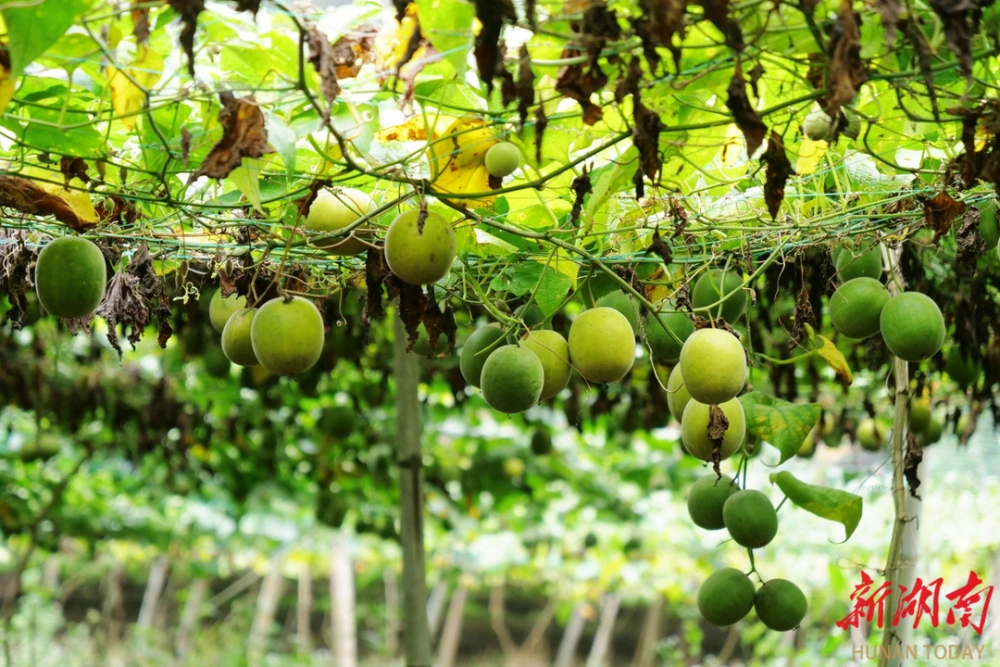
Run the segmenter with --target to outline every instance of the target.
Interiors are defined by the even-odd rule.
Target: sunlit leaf
[[[135,127],[137,120],[136,114],[142,109],[145,103],[147,91],[160,79],[164,65],[162,57],[146,43],[138,46],[136,56],[131,65],[123,70],[109,64],[106,71],[112,102],[116,115],[129,132]]]
[[[770,481],[777,485],[793,504],[819,517],[838,522],[844,525],[846,533],[845,542],[850,538],[860,522],[863,511],[863,499],[859,496],[841,490],[804,483],[787,471],[770,474]]]
[[[755,391],[740,396],[739,400],[743,407],[746,415],[746,424],[748,432],[755,437],[771,444],[781,452],[780,462],[784,462],[795,455],[820,417],[821,409],[819,403],[795,404]]]
[[[492,129],[487,128],[483,120],[476,117],[465,117],[457,120],[440,135],[435,136],[428,150],[428,155],[431,166],[431,179],[435,189],[442,192],[459,194],[488,192],[492,190],[484,161],[485,155],[489,148],[498,142]],[[485,206],[494,200],[492,196],[474,200],[463,200],[468,206]]]

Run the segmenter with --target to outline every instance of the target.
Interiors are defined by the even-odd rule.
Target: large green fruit
[[[212,296],[209,307],[209,314],[211,323],[213,327],[217,332],[222,333],[230,317],[236,312],[246,308],[246,297],[233,294],[227,297],[223,297],[221,290],[217,290]]]
[[[107,279],[105,260],[101,250],[93,243],[80,237],[62,237],[47,244],[38,255],[35,271],[35,281],[38,298],[45,310],[59,318],[77,318],[92,314],[104,297]]]
[[[511,174],[520,167],[521,159],[521,155],[520,151],[516,145],[510,142],[498,142],[489,148],[485,156],[485,165],[489,173],[495,177],[502,178]]]
[[[726,528],[735,541],[742,546],[753,549],[764,547],[774,539],[778,528],[778,519],[776,510],[766,495],[756,490],[742,490],[731,496],[725,503],[723,509],[723,516]]]
[[[253,319],[251,330],[252,347],[261,365],[269,371],[277,375],[294,375],[309,369],[319,360],[324,342],[324,326],[321,315],[313,303],[301,297],[292,297],[289,301],[278,297],[264,304]]]
[[[242,366],[256,366],[259,362],[253,350],[251,339],[252,322],[259,309],[252,308],[250,309],[242,309],[233,314],[227,322],[222,333],[221,345],[223,351],[230,361]]]
[[[428,211],[422,230],[418,229],[419,209],[413,209],[402,213],[389,225],[385,241],[385,257],[390,270],[404,282],[418,285],[433,284],[447,275],[456,256],[456,239],[451,224],[441,216]]]
[[[615,290],[603,296],[597,300],[595,306],[611,308],[621,313],[628,321],[632,328],[633,336],[638,333],[639,319],[639,306],[631,296],[619,290]]]
[[[571,326],[568,341],[571,359],[574,368],[587,380],[593,382],[611,382],[619,380],[626,375],[633,365],[635,356],[635,342],[633,330],[627,319],[618,311],[610,308],[600,307],[587,310],[576,317]]]
[[[310,236],[316,246],[327,250],[334,255],[356,255],[364,251],[368,246],[358,239],[371,236],[371,229],[360,226],[352,230],[347,238],[323,236],[333,234],[351,225],[376,208],[371,198],[364,192],[351,188],[341,188],[334,191],[321,189],[311,204],[303,225],[305,229],[314,233]]]
[[[681,422],[683,416],[684,410],[691,399],[690,395],[685,388],[680,365],[676,365],[670,372],[666,386],[668,409],[676,421]]]
[[[982,370],[977,362],[970,357],[962,354],[961,348],[957,345],[953,345],[946,358],[946,372],[963,390],[976,383],[982,372]]]
[[[535,430],[531,437],[530,446],[533,453],[538,456],[544,456],[551,453],[553,446],[551,432],[545,428],[540,428]]]
[[[712,461],[713,441],[709,438],[710,406],[693,399],[686,404],[681,421],[682,442],[686,450],[692,455],[704,461]],[[737,452],[744,442],[746,431],[745,414],[741,403],[734,398],[719,405],[729,424],[723,436],[720,455],[720,460],[725,460]]]
[[[542,364],[544,375],[544,381],[540,399],[544,400],[555,396],[567,386],[572,371],[568,344],[565,338],[557,332],[548,330],[540,330],[531,332],[521,340],[520,346],[536,354]]]
[[[740,490],[729,475],[724,475],[720,478],[713,472],[703,476],[692,486],[687,499],[687,508],[690,516],[695,525],[707,530],[719,530],[725,527],[723,516],[723,507],[728,498]]]
[[[808,611],[808,602],[802,591],[792,582],[781,579],[772,579],[765,583],[756,593],[754,605],[758,618],[770,629],[783,632],[791,630],[799,626]]]
[[[861,277],[844,282],[830,298],[830,311],[831,323],[837,331],[852,338],[863,339],[874,335],[880,331],[880,318],[882,310],[890,298],[890,294],[880,282],[871,278]]]
[[[996,257],[997,247],[1000,242],[1000,227],[998,227],[998,221],[996,204],[996,200],[992,198],[979,204],[980,217],[979,226],[979,230],[985,244],[985,253],[989,256]]]
[[[536,354],[527,349],[512,345],[506,345],[498,348],[489,355],[483,367],[481,377],[481,386],[484,399],[494,409],[509,414],[522,412],[534,406],[539,400],[544,383],[544,369]]]
[[[202,357],[205,369],[210,375],[222,379],[230,378],[231,366],[230,359],[226,356],[221,347],[213,345],[205,349]]]
[[[471,334],[464,344],[460,357],[460,369],[464,379],[471,386],[480,387],[482,368],[491,352],[500,346],[499,342],[503,337],[503,330],[499,324],[493,323],[478,329]]]
[[[869,417],[864,419],[860,422],[856,433],[859,444],[865,449],[871,451],[876,451],[880,449],[885,445],[888,433],[884,425]]]
[[[745,385],[747,372],[746,356],[743,347],[737,338],[723,329],[704,328],[697,331],[688,338],[681,349],[680,362],[685,386],[693,399],[708,404],[720,404],[736,397]]]
[[[910,404],[909,417],[909,430],[914,433],[920,434],[925,432],[929,427],[931,420],[931,408],[929,399],[925,398],[914,398]]]
[[[755,595],[754,585],[744,573],[734,568],[725,568],[710,575],[698,590],[697,601],[699,611],[706,620],[717,626],[729,626],[743,619],[753,607]]]
[[[349,437],[357,427],[358,417],[354,408],[347,405],[335,405],[324,408],[321,414],[318,425],[322,434],[341,439]]]
[[[715,270],[701,274],[696,282],[691,294],[693,309],[704,315],[711,314],[712,318],[722,318],[729,323],[735,323],[745,312],[747,305],[747,295],[743,289],[743,280],[738,272],[731,270],[722,271]],[[700,312],[710,308],[709,312]],[[717,303],[724,299],[723,303]]]
[[[936,416],[932,416],[926,430],[923,434],[922,442],[922,446],[928,446],[939,442],[944,433],[944,425],[942,420]]]
[[[903,292],[890,299],[883,309],[880,320],[882,336],[888,348],[896,357],[909,362],[919,362],[931,357],[941,349],[945,336],[945,324],[940,310],[933,300],[919,292]]]
[[[841,246],[836,252],[834,259],[835,266],[839,280],[844,283],[858,278],[865,277],[878,280],[882,274],[882,260],[880,247],[876,245],[868,249],[856,252],[847,246]]]
[[[649,346],[654,360],[666,363],[676,363],[679,359],[683,344],[695,331],[695,326],[691,319],[682,313],[678,312],[660,314],[658,319],[653,315],[648,315],[644,321],[643,328],[645,339]],[[680,342],[676,340],[668,333],[668,329],[675,335]]]

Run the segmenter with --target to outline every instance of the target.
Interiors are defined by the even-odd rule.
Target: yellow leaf
[[[800,147],[798,159],[796,165],[796,172],[801,175],[812,174],[816,169],[819,162],[827,150],[828,144],[825,140],[813,141],[807,138],[803,138]]]
[[[15,81],[10,78],[10,70],[0,64],[0,113],[3,113],[14,95],[15,91]]]
[[[577,280],[579,269],[579,264],[572,260],[566,250],[562,248],[558,248],[550,263],[551,267],[567,276],[571,281],[573,289],[577,290]]]
[[[475,117],[464,117],[455,121],[439,136],[435,133],[428,151],[433,184],[436,190],[447,193],[477,193],[490,191],[489,174],[485,166],[485,155],[489,148],[498,142],[492,130],[486,127],[482,119]],[[468,206],[486,206],[493,202],[494,197],[488,196],[476,201],[464,200]]]
[[[727,126],[726,136],[721,151],[721,159],[724,167],[732,167],[737,165],[741,160],[745,145],[745,139],[741,130],[734,123]]]
[[[402,21],[391,20],[387,22],[380,32],[376,35],[374,49],[376,71],[382,73],[382,76],[387,78],[390,74],[395,73],[413,38],[419,27],[418,9],[416,3],[409,3]]]
[[[114,110],[126,129],[131,131],[136,125],[137,113],[143,108],[146,98],[145,91],[151,88],[161,77],[164,67],[163,58],[146,44],[138,46],[136,56],[131,65],[123,70],[109,65],[106,72]]]
[[[34,178],[37,186],[41,189],[65,201],[74,214],[85,224],[95,224],[101,220],[95,208],[89,193],[83,190],[73,189],[67,189],[61,185],[49,182],[53,177],[53,173],[39,167],[27,166],[19,173],[26,178]],[[78,179],[74,179],[76,185],[82,184]]]
[[[829,339],[824,336],[816,334],[816,338],[820,341],[820,346],[816,349],[816,353],[820,355],[833,368],[839,379],[849,386],[853,381],[853,376],[845,357]]]

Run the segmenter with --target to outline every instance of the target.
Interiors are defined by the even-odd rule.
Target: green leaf
[[[283,120],[272,114],[268,114],[265,118],[265,124],[269,143],[275,148],[285,165],[286,173],[290,176],[294,173],[297,159],[296,138],[294,131],[285,124]]]
[[[781,463],[795,455],[820,417],[821,409],[818,403],[802,404],[794,404],[755,391],[738,397],[746,414],[747,429],[750,434],[773,445],[781,452]]]
[[[261,206],[260,173],[266,161],[253,158],[244,158],[243,164],[232,171],[228,177],[242,193],[258,212],[264,213]]]
[[[475,15],[475,9],[472,4],[464,0],[417,0],[416,4],[419,10],[421,33],[428,38],[434,47],[454,68],[459,77],[463,76],[467,68],[469,51],[472,47],[472,26]]]
[[[803,482],[787,471],[770,474],[770,482],[777,485],[786,496],[796,505],[817,516],[843,524],[846,532],[845,542],[850,538],[860,522],[863,511],[863,499],[859,496],[837,489],[811,485]]]
[[[621,158],[612,164],[597,170],[591,175],[591,179],[594,184],[592,193],[590,194],[583,211],[581,226],[590,231],[593,227],[598,211],[617,194],[628,186],[632,181],[638,168],[638,151],[634,146],[628,148]],[[598,220],[601,224],[600,229],[605,227],[604,221]]]
[[[522,296],[529,293],[534,292],[534,299],[546,317],[555,312],[561,304],[571,286],[571,282],[568,276],[550,267],[535,261],[527,261],[515,265],[513,275],[507,286],[508,291],[517,296]]]
[[[9,39],[8,47],[11,66],[10,78],[15,79],[23,73],[26,67],[60,39],[64,34],[90,6],[92,0],[45,0],[39,4],[35,3],[10,3],[2,12]]]

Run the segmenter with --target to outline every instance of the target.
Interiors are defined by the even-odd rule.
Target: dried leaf
[[[528,118],[529,108],[534,102],[535,90],[534,92],[535,77],[531,67],[531,60],[529,52],[525,44],[521,46],[519,57],[519,67],[516,91],[518,102],[519,123],[520,127],[523,127]]]
[[[5,316],[14,329],[21,329],[27,322],[27,311],[28,303],[24,294],[34,288],[34,269],[39,250],[25,246],[25,232],[20,230],[9,230],[0,228],[0,287],[7,294],[11,307]]]
[[[132,328],[127,337],[133,348],[141,337],[142,331],[149,321],[149,312],[138,291],[138,277],[126,272],[118,272],[110,280],[102,302],[96,309],[95,314],[104,317],[108,325],[107,337],[109,342],[118,354],[120,361],[123,353],[118,340],[117,329],[119,322]]]
[[[968,78],[972,73],[972,35],[978,27],[982,12],[994,3],[990,0],[929,0],[930,6],[941,20],[949,49],[956,55],[961,73]]]
[[[436,350],[440,336],[445,335],[448,342],[448,353],[453,355],[455,347],[457,327],[451,305],[446,303],[443,313],[440,309],[432,294],[433,287],[428,287],[426,303],[422,319],[427,336],[430,350]]]
[[[795,173],[785,152],[782,139],[776,132],[772,130],[765,153],[760,160],[766,163],[765,182],[764,191],[766,204],[771,215],[775,219],[785,195],[785,186],[788,178]]]
[[[666,241],[660,236],[658,227],[654,232],[650,245],[646,250],[644,254],[648,255],[655,254],[660,257],[665,265],[671,264],[672,260],[672,249],[670,243]]]
[[[405,283],[401,283],[399,293],[399,315],[403,323],[408,336],[407,353],[412,350],[419,337],[419,325],[421,324],[428,299],[424,294],[422,286]]]
[[[232,170],[239,166],[243,157],[258,158],[275,150],[268,144],[264,115],[252,98],[240,99],[228,92],[224,92],[219,94],[223,105],[218,117],[223,127],[223,136],[206,157],[201,166],[191,177],[191,181],[201,176],[207,176],[217,179],[225,178]]]
[[[792,330],[788,345],[790,350],[794,350],[808,335],[806,328],[807,324],[815,327],[817,324],[815,315],[810,300],[806,281],[803,280],[799,295],[794,310],[794,321]]]
[[[87,173],[87,167],[82,157],[75,157],[63,156],[60,161],[60,170],[64,176],[65,184],[68,187],[72,178],[78,178],[85,183],[89,183],[90,179]]]
[[[321,82],[321,91],[328,104],[327,109],[327,115],[332,104],[340,93],[341,87],[338,81],[336,71],[336,64],[333,57],[333,48],[326,36],[315,27],[311,27],[308,33],[309,61],[317,72]]]
[[[903,473],[907,483],[911,497],[921,501],[921,496],[917,495],[916,491],[922,483],[918,476],[918,469],[923,457],[921,445],[913,432],[907,430],[907,446],[904,461],[904,466]]]
[[[382,302],[382,295],[383,283],[393,275],[390,270],[385,259],[384,252],[381,248],[370,248],[366,254],[366,293],[363,299],[363,305],[361,317],[361,323],[362,341],[367,343],[370,324],[372,320],[380,320],[384,318],[385,312]]]
[[[544,110],[544,105],[539,104],[536,110],[535,119],[535,138],[534,136],[536,162],[540,165],[542,161],[543,136],[548,123],[547,115]]]
[[[940,191],[934,197],[922,200],[925,221],[935,232],[934,242],[950,230],[952,220],[957,216],[963,213],[966,207],[964,203],[957,201],[947,191]]]
[[[902,9],[900,0],[874,0],[874,9],[881,17],[882,23],[885,28],[886,45],[891,49],[894,45],[900,17]]]
[[[826,113],[832,118],[838,118],[842,106],[852,101],[861,85],[868,77],[860,55],[861,48],[860,39],[860,16],[855,13],[850,0],[841,0],[839,15],[831,33],[829,45],[830,63],[826,78],[827,96]]]
[[[593,186],[588,171],[584,168],[583,173],[572,180],[571,187],[575,197],[573,206],[571,211],[570,224],[577,227],[583,207],[584,197],[593,191]]]
[[[141,7],[136,6],[131,9],[131,18],[134,26],[133,31],[137,44],[141,45],[148,41],[150,32],[149,17],[149,10],[148,6]],[[145,0],[133,0],[134,5],[142,4]]]
[[[748,99],[746,92],[746,84],[739,61],[737,62],[734,73],[728,88],[727,108],[732,112],[735,122],[745,136],[748,156],[753,156],[763,142],[767,129],[761,118]]]
[[[729,15],[729,0],[701,0],[700,4],[703,8],[705,17],[724,35],[727,45],[735,52],[741,52],[745,45],[742,30],[737,20]]]
[[[349,32],[341,37],[332,46],[332,59],[335,66],[335,76],[339,79],[346,79],[356,77],[364,64],[373,62],[376,36],[379,31],[374,25],[366,24]]]
[[[476,16],[481,24],[481,28],[475,40],[474,52],[481,80],[486,83],[488,93],[492,93],[493,87],[493,79],[501,60],[498,46],[503,25],[506,20],[514,24],[517,20],[517,14],[511,0],[474,0]]]
[[[235,3],[237,11],[247,11],[252,12],[255,16],[258,12],[261,4],[261,0],[233,0]]]
[[[674,43],[675,34],[680,42],[685,37],[684,18],[687,3],[683,0],[639,0],[639,7],[643,15],[641,19],[634,22],[634,27],[643,45],[643,52],[651,71],[655,71],[660,63],[660,57],[656,47],[665,47],[671,52],[676,70],[681,71],[681,51],[679,45]]]
[[[709,405],[708,437],[713,446],[712,457],[713,469],[717,475],[721,474],[719,468],[721,460],[721,453],[724,436],[729,427],[729,421],[722,409],[717,405]]]
[[[205,8],[205,0],[167,0],[168,4],[178,15],[183,24],[179,39],[181,46],[187,57],[188,71],[191,76],[195,77],[194,64],[194,38],[196,33],[198,16]]]
[[[583,111],[583,122],[588,125],[593,125],[602,119],[603,115],[602,108],[591,100],[591,96],[595,93],[601,91],[608,82],[608,77],[601,68],[597,57],[592,57],[588,63],[567,65],[560,68],[556,84],[556,90],[563,95],[579,102]],[[566,47],[562,54],[562,58],[569,58],[578,55],[578,49],[571,45]]]
[[[980,210],[976,207],[967,207],[964,213],[962,223],[956,233],[957,248],[955,262],[955,271],[958,276],[972,276],[976,271],[978,258],[986,249],[986,244],[980,232]]]
[[[47,191],[31,180],[14,176],[0,175],[0,207],[9,207],[26,214],[40,217],[51,216],[77,232],[85,231],[97,224],[97,219],[92,220],[82,217],[72,203],[65,198]]]
[[[749,83],[755,97],[759,97],[758,84],[765,71],[760,61],[758,61],[754,67],[750,70],[749,75],[750,76]]]

